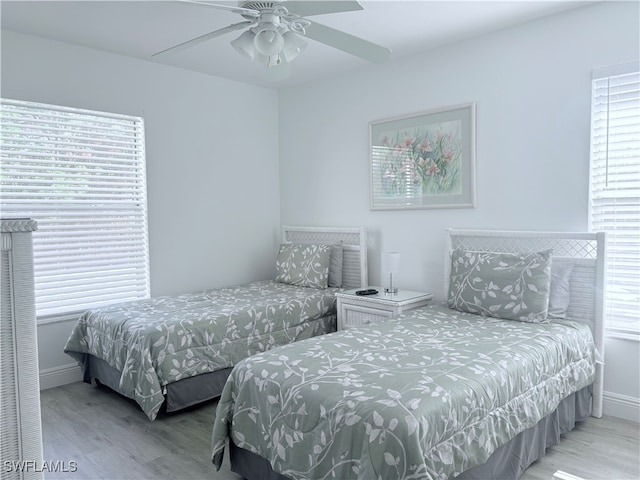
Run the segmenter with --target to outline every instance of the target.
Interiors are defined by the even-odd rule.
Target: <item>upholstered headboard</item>
[[[596,370],[596,377],[593,390],[593,416],[602,417],[603,385],[604,326],[604,303],[606,243],[605,233],[538,232],[518,231],[493,231],[448,229],[446,233],[445,258],[445,295],[448,291],[451,266],[451,251],[457,248],[486,252],[525,253],[536,252],[553,249],[553,262],[572,263],[573,267],[570,280],[570,296],[567,317],[573,320],[586,323],[591,327],[598,355]]]
[[[343,244],[343,288],[348,289],[364,287],[368,286],[366,233],[363,227],[304,227],[282,226],[282,242],[287,242],[309,244],[324,244],[328,245]]]

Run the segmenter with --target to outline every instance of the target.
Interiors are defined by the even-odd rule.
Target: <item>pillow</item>
[[[457,249],[452,252],[450,286],[448,294],[448,307],[461,311],[499,318],[535,323],[546,320],[548,312],[552,250],[527,254],[515,254],[469,251]]]
[[[330,260],[328,276],[328,287],[342,287],[343,259],[343,244],[337,244],[335,245],[331,245]]]
[[[551,318],[556,318],[561,319],[566,318],[570,297],[570,280],[574,265],[573,263],[563,262],[552,262],[551,269],[550,291],[548,315]]]
[[[328,287],[328,275],[331,249],[329,245],[302,244],[288,243],[286,244],[281,244],[276,262],[276,268],[277,272],[276,281],[296,285],[323,289]]]

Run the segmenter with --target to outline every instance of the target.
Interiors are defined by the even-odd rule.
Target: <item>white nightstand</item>
[[[364,325],[391,317],[400,313],[427,305],[433,297],[430,293],[401,290],[396,294],[385,294],[383,287],[366,287],[378,290],[379,294],[366,296],[356,295],[356,289],[336,293],[337,301],[337,316],[338,330]]]

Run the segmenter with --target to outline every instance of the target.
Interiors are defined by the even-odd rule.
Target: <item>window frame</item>
[[[590,231],[607,231],[607,265],[605,293],[605,336],[640,341],[640,318],[636,317],[637,323],[633,325],[633,317],[628,321],[611,319],[611,315],[616,311],[621,318],[620,311],[624,310],[619,304],[625,293],[614,294],[611,281],[614,269],[612,261],[622,257],[621,251],[626,247],[617,246],[616,240],[621,237],[620,233],[616,235],[616,230],[624,235],[620,229],[626,227],[629,222],[624,220],[613,220],[611,216],[603,217],[601,204],[611,205],[615,209],[615,200],[621,198],[619,194],[603,195],[596,193],[596,189],[609,184],[609,155],[612,135],[620,134],[619,130],[612,134],[609,122],[613,117],[610,111],[612,93],[607,83],[606,113],[599,112],[597,101],[604,97],[597,94],[598,82],[607,81],[623,76],[640,74],[640,62],[632,62],[600,69],[595,69],[592,76],[590,142],[588,223]],[[639,146],[633,146],[634,140],[626,141],[632,145],[624,152],[631,152],[629,156],[632,160],[629,169],[640,168]],[[604,146],[605,152],[605,181],[596,178],[603,175],[596,170],[602,169],[602,145],[596,140],[604,138],[605,142]],[[598,128],[597,122],[602,120],[606,120],[605,135],[597,134]],[[626,188],[622,186],[623,193],[640,193],[640,188],[632,186]],[[640,114],[637,112],[631,115],[633,119],[632,127],[640,123]],[[640,215],[640,207],[634,204],[630,213]],[[620,267],[618,271],[633,271],[633,267]],[[598,224],[608,223],[610,228],[599,228]],[[624,178],[633,180],[634,170]],[[634,269],[640,277],[640,263]],[[638,303],[637,297],[640,293],[639,287],[633,302]],[[635,141],[640,142],[640,128]],[[630,232],[640,233],[640,226]],[[612,231],[612,224],[617,224],[618,228]],[[640,245],[637,234],[635,245]],[[623,140],[617,140],[618,145],[622,144]],[[595,207],[596,201],[600,202],[599,206]],[[619,186],[623,181],[617,180]],[[630,294],[634,296],[634,289]],[[633,97],[632,102],[637,99]]]
[[[33,235],[36,306],[38,325],[76,319],[86,309],[126,301],[150,298],[150,271],[144,118],[140,117],[19,100],[0,98],[0,129],[2,168],[0,172],[0,203],[3,218],[28,217],[38,221],[38,229]],[[75,269],[71,267],[73,261],[79,263]]]

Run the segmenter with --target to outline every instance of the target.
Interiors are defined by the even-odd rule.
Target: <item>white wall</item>
[[[2,35],[1,93],[4,97],[143,116],[145,120],[146,141],[151,287],[154,296],[233,284],[273,277],[279,222],[277,92],[209,76],[84,48],[4,31]],[[43,386],[55,384],[62,378],[74,378],[79,374],[72,359],[61,352],[74,322],[66,322],[39,326],[39,356]]]
[[[401,252],[401,273],[393,278],[400,288],[430,291],[443,299],[444,229],[450,227],[527,230],[583,231],[588,228],[588,193],[590,90],[591,70],[639,59],[639,4],[606,2],[546,18],[413,57],[312,84],[279,91],[281,222],[291,224],[340,225],[364,225],[370,234],[370,282],[380,284],[380,251],[397,250]],[[373,211],[369,210],[368,122],[375,120],[473,101],[477,103],[477,208],[406,211]],[[640,345],[636,342],[608,338],[605,370],[606,412],[640,419]]]

